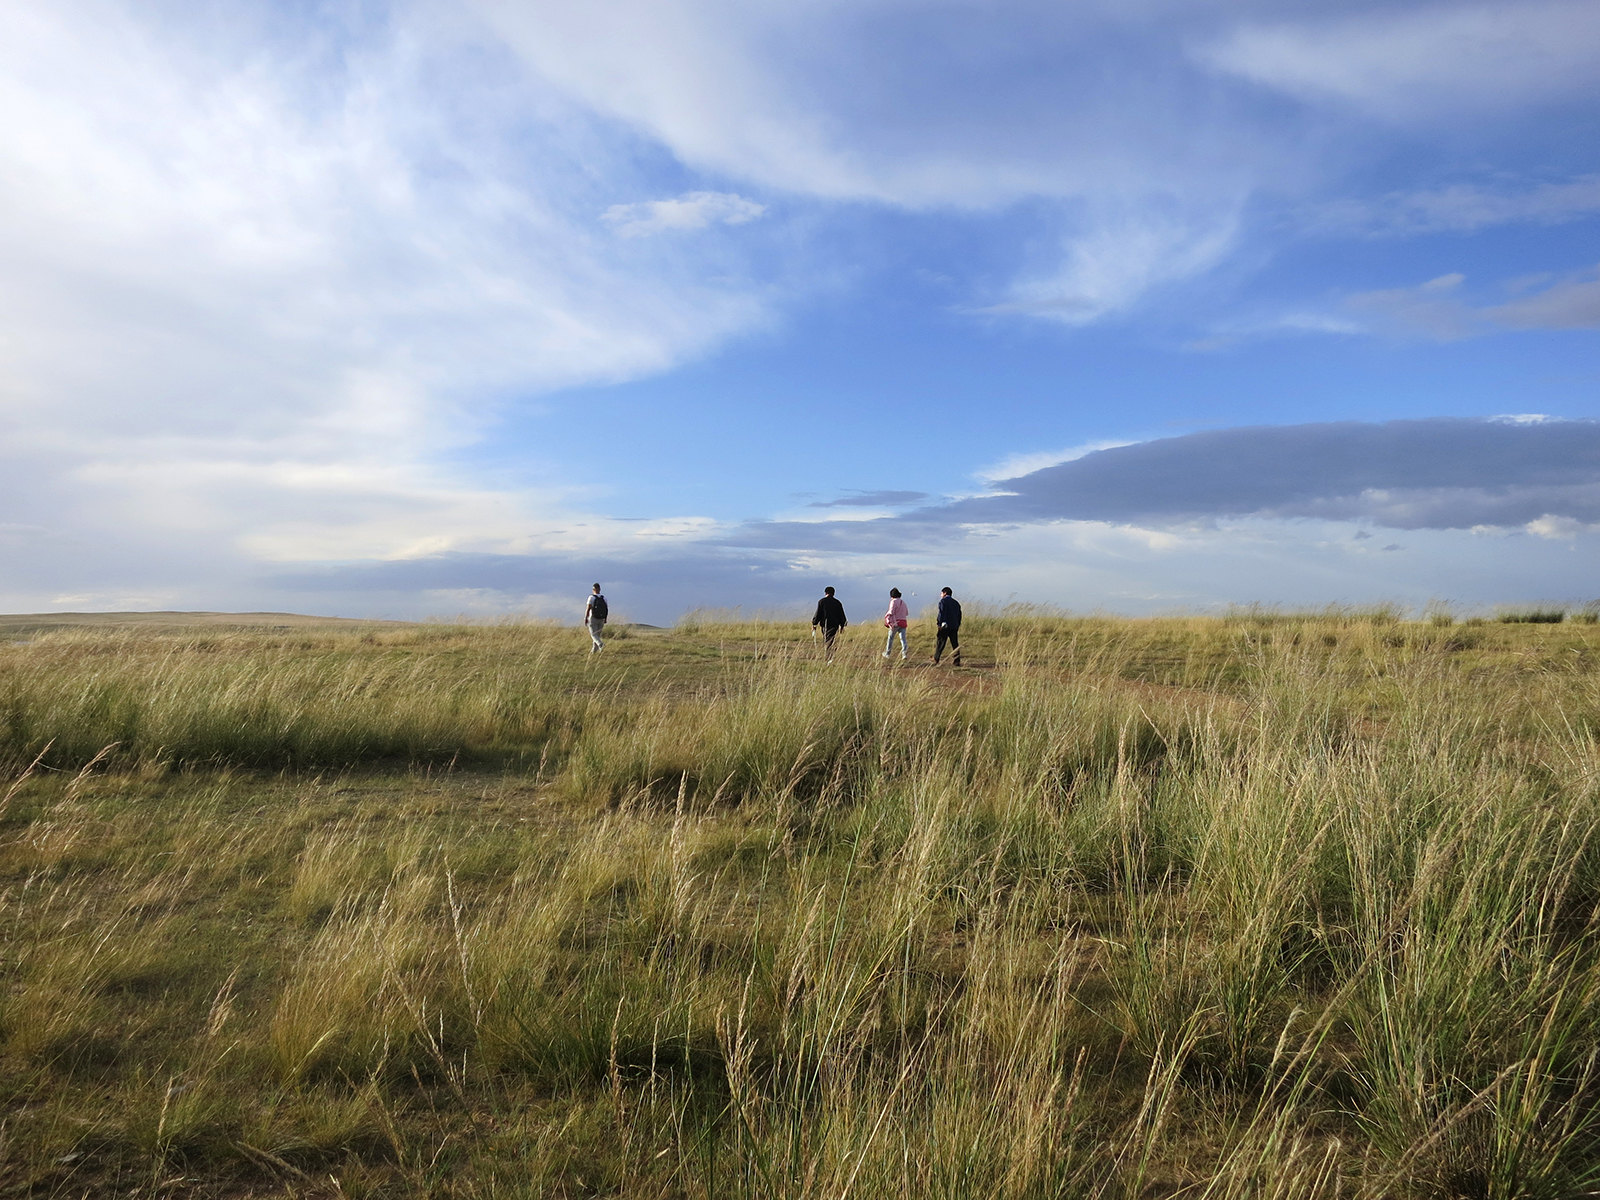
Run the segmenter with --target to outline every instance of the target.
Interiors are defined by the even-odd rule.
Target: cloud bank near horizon
[[[1071,520],[1160,529],[1238,519],[1339,521],[1403,530],[1518,530],[1544,520],[1537,533],[1600,525],[1600,420],[1483,420],[1437,418],[1379,423],[1340,422],[1214,430],[1099,449],[1014,477],[992,481],[995,494],[970,497],[864,522],[752,522],[724,536],[727,544],[801,548],[935,544],[963,529]]]
[[[1509,599],[1489,592],[1508,564],[1541,557],[1540,542],[1587,550],[1600,542],[1600,421],[1439,419],[1377,423],[1340,422],[1209,431],[1098,450],[999,483],[1001,492],[866,520],[753,521],[667,548],[588,560],[592,569],[621,580],[657,616],[696,607],[794,608],[825,581],[853,580],[861,590],[895,577],[957,575],[989,596],[1033,591],[1041,571],[1010,560],[1051,553],[1062,576],[1098,591],[1101,606],[1135,611],[1283,599],[1299,603],[1405,595],[1419,605],[1452,579],[1473,603]],[[282,577],[300,587],[447,591],[451,581],[488,593],[535,595],[541,582],[561,580],[557,595],[576,594],[585,570],[562,556],[446,555],[399,563],[318,569]],[[1573,560],[1561,576],[1570,597],[1594,585],[1585,565]],[[1378,573],[1391,591],[1340,580],[1337,570]],[[1141,591],[1138,580],[1154,573],[1169,577],[1165,589]],[[1377,556],[1410,557],[1409,565],[1371,566]]]
[[[1600,545],[1600,422],[1525,418],[1495,421],[1443,419],[1378,423],[1339,422],[1210,431],[1101,449],[1002,482],[1002,491],[872,518],[640,526],[626,523],[520,550],[423,550],[397,558],[269,563],[204,543],[184,547],[193,571],[208,569],[221,587],[243,587],[291,606],[407,616],[482,615],[513,610],[561,617],[599,577],[631,618],[666,624],[694,607],[796,612],[825,581],[850,588],[855,605],[893,581],[954,582],[969,596],[1079,599],[1079,606],[1134,612],[1211,608],[1228,603],[1396,599],[1417,604],[1442,596],[1480,605],[1509,600],[1505,581],[1539,576],[1547,598],[1584,599],[1595,589],[1588,556]],[[158,587],[165,565],[137,544],[121,548],[122,576],[134,586]],[[80,560],[74,571],[50,573],[57,586],[89,586],[106,568]],[[908,493],[862,493],[843,502],[905,500]],[[0,543],[23,544],[29,531],[0,527]],[[140,607],[162,606],[156,592]]]
[[[975,498],[925,512],[928,518],[990,523],[1019,520],[1071,519],[1159,525],[1240,517],[1303,518],[1365,522],[1394,529],[1518,528],[1545,516],[1589,524],[1600,523],[1600,421],[1505,422],[1441,418],[1380,423],[1341,422],[1209,431],[1103,450],[994,485],[1003,495]]]

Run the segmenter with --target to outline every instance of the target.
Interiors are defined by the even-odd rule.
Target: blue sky
[[[692,606],[799,611],[832,582],[853,612],[869,616],[889,588],[1144,614],[1242,604],[1583,602],[1600,595],[1600,2],[1462,2],[678,0],[278,3],[70,0],[0,11],[0,609],[283,609],[353,616],[571,615],[598,578],[619,616],[665,623]]]

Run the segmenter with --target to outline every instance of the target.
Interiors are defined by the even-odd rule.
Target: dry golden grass
[[[1004,611],[974,620],[964,670],[883,663],[876,629],[849,630],[834,666],[823,664],[804,627],[702,620],[670,633],[637,631],[591,659],[582,631],[538,626],[56,631],[0,650],[0,1197],[78,1195],[1241,1197],[1567,1197],[1600,1188],[1600,974],[1593,921],[1600,894],[1600,630],[1587,625],[1401,623],[1390,613],[1269,614],[1141,622]]]

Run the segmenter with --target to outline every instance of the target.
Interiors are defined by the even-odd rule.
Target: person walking
[[[601,635],[608,618],[608,605],[605,597],[602,593],[600,584],[596,581],[592,588],[592,593],[587,599],[584,614],[584,621],[588,628],[592,639],[591,654],[603,651],[604,645]]]
[[[906,630],[908,622],[909,610],[898,588],[891,588],[889,606],[884,618],[884,623],[888,630],[886,646],[883,656],[886,660],[890,657],[895,638],[898,633],[901,649],[901,657],[903,661],[908,657]]]
[[[938,601],[936,618],[937,628],[936,646],[933,658],[934,665],[938,665],[947,641],[953,652],[952,661],[953,666],[961,666],[961,654],[958,635],[962,617],[961,607],[949,587],[943,587]]]
[[[824,595],[819,600],[811,623],[814,630],[820,626],[823,634],[826,661],[830,664],[833,660],[835,641],[838,632],[848,624],[842,604],[835,596],[835,590],[831,585],[824,588]]]

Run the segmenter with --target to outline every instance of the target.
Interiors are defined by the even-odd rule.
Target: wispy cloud
[[[671,199],[612,205],[602,213],[601,219],[623,237],[639,237],[662,233],[700,230],[712,225],[743,225],[758,218],[766,212],[765,206],[732,193],[696,191]]]
[[[1219,69],[1312,103],[1330,101],[1350,105],[1369,115],[1399,123],[1448,119],[1588,94],[1592,88],[1594,63],[1600,55],[1600,10],[1586,0],[1525,0],[1516,4],[1478,3],[1432,3],[1328,17],[1313,15],[1299,21],[1247,22],[1199,50],[1201,58]]]
[[[1456,340],[1470,336],[1484,328],[1484,322],[1460,296],[1465,277],[1459,273],[1451,273],[1412,287],[1377,290],[1353,296],[1346,302],[1351,310],[1369,316],[1378,330],[1418,335],[1442,341]]]
[[[1026,315],[1073,325],[1087,324],[1127,310],[1159,288],[1203,274],[1218,264],[1233,249],[1239,223],[1237,207],[1205,215],[1192,210],[1188,204],[1143,197],[1137,204],[1124,205],[1119,215],[1097,214],[1085,222],[1086,228],[1066,239],[1062,261],[1047,275],[1017,281],[1003,301],[977,309],[981,313]]]
[[[1307,224],[1312,231],[1407,236],[1442,232],[1463,233],[1512,224],[1555,225],[1600,214],[1600,175],[1586,175],[1572,179],[1526,186],[1461,183],[1409,192],[1393,192],[1376,198],[1327,202],[1308,209]]]
[[[1361,293],[1347,299],[1349,310],[1366,318],[1372,331],[1419,336],[1441,341],[1451,341],[1503,330],[1600,329],[1600,267],[1553,279],[1546,277],[1535,283],[1524,282],[1520,289],[1504,286],[1500,292],[1520,290],[1511,299],[1494,302],[1468,293],[1465,275],[1453,272],[1416,286]]]
[[[1495,323],[1514,329],[1600,329],[1600,267],[1575,274],[1529,294],[1483,310],[1483,315]]]
[[[1250,314],[1217,322],[1202,336],[1185,341],[1181,348],[1193,352],[1208,353],[1226,350],[1259,340],[1297,335],[1332,336],[1350,336],[1368,333],[1369,327],[1347,314],[1301,310],[1292,310],[1263,314]]]

